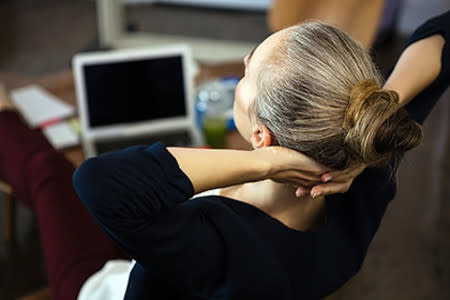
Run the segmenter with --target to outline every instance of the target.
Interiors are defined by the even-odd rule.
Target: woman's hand
[[[299,197],[309,193],[313,197],[321,196],[339,193],[345,193],[350,187],[354,179],[366,168],[365,164],[358,164],[341,171],[333,171],[305,155],[293,150],[281,147],[267,147],[253,151],[263,156],[263,159],[268,162],[270,166],[267,178],[279,182],[291,184],[297,187],[296,194]]]
[[[266,179],[271,179],[278,182],[290,184],[299,187],[312,187],[322,182],[321,174],[331,170],[307,156],[296,151],[287,148],[276,146],[264,147],[253,151],[260,161],[265,161],[268,165]]]
[[[321,175],[321,179],[322,183],[318,184],[311,188],[307,187],[299,187],[296,192],[296,194],[298,197],[309,193],[313,198],[318,196],[322,196],[339,193],[344,193],[348,191],[355,178],[362,173],[362,171],[366,168],[366,164],[361,163],[340,171],[333,171],[327,172]]]

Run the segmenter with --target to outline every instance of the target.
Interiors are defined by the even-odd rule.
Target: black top
[[[159,143],[152,146],[136,146],[123,150],[104,154],[86,161],[74,174],[74,185],[80,197],[99,224],[137,263],[131,274],[125,299],[317,299],[326,296],[341,286],[355,274],[361,266],[369,245],[379,225],[386,208],[395,195],[396,187],[392,174],[396,170],[393,163],[383,168],[368,168],[356,179],[347,193],[325,197],[330,215],[325,229],[314,232],[303,232],[292,230],[257,208],[242,202],[220,196],[201,197],[188,201],[194,194],[191,182],[179,168],[176,159]],[[442,72],[434,83],[412,101],[407,108],[421,124],[441,94],[448,86],[450,70],[448,41],[444,47]],[[429,21],[413,34],[408,44],[438,32],[449,40],[450,16],[448,12],[440,17]]]

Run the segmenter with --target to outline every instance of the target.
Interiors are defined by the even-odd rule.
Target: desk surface
[[[65,71],[37,77],[26,77],[19,74],[4,73],[0,73],[0,81],[3,81],[9,90],[30,84],[38,84],[53,94],[76,107],[75,89],[73,79],[73,74],[71,70],[65,70]],[[206,80],[226,76],[243,76],[243,62],[233,63],[210,65],[201,65],[199,73],[195,81],[199,83]],[[234,149],[250,149],[248,143],[241,137],[237,131],[233,131],[228,134],[227,138],[226,147]],[[68,149],[62,150],[64,154],[75,166],[79,166],[85,159],[81,146]],[[2,190],[8,187],[4,183],[0,188]]]

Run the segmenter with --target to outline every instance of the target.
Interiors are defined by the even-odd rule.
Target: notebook
[[[91,157],[104,152],[140,144],[149,145],[159,141],[163,142],[168,146],[197,146],[201,144],[201,136],[194,121],[193,78],[191,53],[189,47],[182,45],[166,47],[138,49],[116,50],[103,52],[79,54],[73,57],[73,66],[80,121],[81,129],[81,140],[86,157]]]

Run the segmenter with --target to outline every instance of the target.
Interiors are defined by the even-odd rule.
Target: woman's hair
[[[407,151],[419,145],[423,138],[422,128],[411,119],[404,108],[400,108],[396,92],[381,88],[381,76],[368,53],[352,37],[331,25],[315,22],[289,27],[277,50],[261,64],[258,81],[258,91],[253,107],[257,120],[268,127],[274,139],[274,144],[294,149],[307,155],[322,164],[334,169],[343,169],[354,163],[363,162],[369,165],[380,165],[389,161],[394,153]]]

